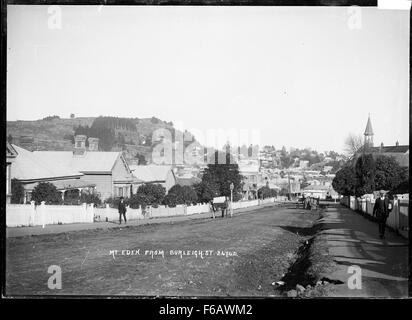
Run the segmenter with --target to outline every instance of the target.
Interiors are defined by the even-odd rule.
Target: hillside
[[[73,149],[74,137],[75,134],[83,134],[100,138],[100,149],[107,151],[124,151],[126,158],[129,160],[135,159],[139,155],[143,155],[146,160],[150,161],[153,144],[151,140],[153,132],[158,129],[164,128],[174,132],[175,130],[172,123],[163,121],[154,117],[141,119],[135,118],[93,117],[65,118],[61,118],[54,116],[39,120],[31,121],[24,121],[20,120],[7,122],[7,136],[14,143],[29,150],[48,150],[69,151]]]

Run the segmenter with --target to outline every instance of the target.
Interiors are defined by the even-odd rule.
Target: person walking
[[[120,201],[118,206],[119,218],[119,224],[121,224],[122,218],[122,214],[125,222],[125,224],[127,224],[126,213],[127,210],[126,207],[123,196],[122,198],[121,196]]]
[[[392,209],[392,205],[388,198],[389,197],[385,197],[385,193],[382,189],[380,192],[380,197],[376,199],[375,204],[373,210],[373,216],[376,217],[379,227],[379,235],[380,239],[384,239],[385,230],[386,226],[386,221]]]

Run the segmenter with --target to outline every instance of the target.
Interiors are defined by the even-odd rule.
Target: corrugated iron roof
[[[54,178],[75,177],[79,177],[83,175],[78,171],[74,170],[69,167],[64,166],[64,164],[59,162],[54,163],[54,165],[50,165],[48,162],[44,162],[42,158],[38,157],[37,154],[22,148],[15,145],[12,145],[18,154],[12,166],[11,173],[12,178],[16,178],[23,181],[32,180],[38,180]]]
[[[171,170],[173,174],[172,168],[171,166],[165,165],[132,165],[131,164],[130,169],[135,177],[147,183],[152,182],[159,182],[166,181],[167,175]]]
[[[106,173],[111,172],[113,167],[117,160],[121,156],[121,152],[113,152],[91,151],[86,151],[84,155],[74,156],[72,151],[35,151],[34,154],[45,163],[49,163],[51,165],[58,163],[68,168],[70,168],[79,172],[90,173],[96,172],[99,173]]]

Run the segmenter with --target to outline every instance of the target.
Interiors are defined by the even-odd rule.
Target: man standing
[[[119,218],[119,224],[121,224],[122,219],[122,215],[123,215],[125,223],[126,224],[127,224],[126,213],[126,207],[124,202],[124,198],[122,197],[121,196],[120,201],[118,206]]]
[[[386,221],[392,209],[392,205],[387,197],[384,196],[385,192],[381,190],[380,193],[380,198],[376,199],[373,211],[373,216],[376,217],[379,225],[379,235],[381,239],[384,239],[385,230],[386,226]]]

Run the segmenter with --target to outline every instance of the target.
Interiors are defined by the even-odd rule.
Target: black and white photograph
[[[7,4],[7,39],[6,52],[5,143],[6,147],[4,213],[5,283],[2,298],[49,297],[134,297],[286,299],[351,298],[409,299],[409,142],[410,108],[410,1],[378,1],[378,6],[338,5],[301,6],[215,5],[118,5],[36,4]],[[248,313],[247,306],[233,305],[234,310],[209,306],[206,315]],[[197,310],[166,305],[158,314],[192,316]]]

